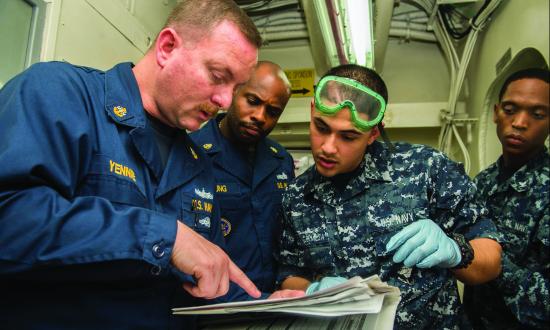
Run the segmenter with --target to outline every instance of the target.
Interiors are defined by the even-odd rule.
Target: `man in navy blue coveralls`
[[[177,5],[152,47],[137,64],[123,63],[106,72],[59,62],[37,64],[7,83],[0,92],[0,256],[0,326],[4,329],[143,329],[192,328],[194,320],[172,316],[171,308],[196,304],[195,298],[213,298],[226,294],[231,280],[252,296],[260,297],[257,288],[214,242],[223,246],[218,207],[214,199],[215,186],[208,157],[188,137],[185,130],[196,130],[220,109],[230,107],[233,89],[247,81],[257,61],[257,52],[261,39],[253,23],[233,1],[184,1]]]
[[[279,233],[278,214],[282,192],[294,177],[294,167],[292,157],[280,144],[266,137],[275,126],[289,99],[291,91],[289,82],[282,69],[273,62],[260,62],[248,82],[237,90],[231,106],[226,114],[222,114],[191,135],[192,139],[204,150],[213,161],[217,195],[221,209],[221,223],[228,253],[232,260],[239,266],[264,294],[264,298],[274,291],[275,269],[273,254],[275,241]],[[233,285],[225,300],[242,300],[250,297],[241,289]],[[279,291],[271,297],[279,297],[290,294],[290,292]]]

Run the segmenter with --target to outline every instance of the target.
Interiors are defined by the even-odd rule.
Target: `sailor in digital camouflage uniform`
[[[550,201],[550,157],[544,144],[549,132],[549,70],[525,69],[511,75],[504,84],[499,95],[499,103],[494,108],[494,120],[497,125],[497,134],[502,144],[503,155],[475,178],[479,199],[486,199],[490,215],[497,227],[504,237],[503,244],[502,273],[497,279],[481,286],[467,286],[465,292],[465,306],[474,328],[485,329],[503,329],[550,328],[550,297],[549,293],[550,255],[550,217],[549,213]]]
[[[334,276],[349,278],[357,275],[365,277],[378,273],[384,281],[401,289],[401,300],[395,319],[397,328],[458,329],[460,306],[455,277],[474,281],[486,281],[498,275],[500,247],[495,240],[494,225],[485,218],[487,211],[474,200],[475,187],[466,175],[462,167],[435,150],[425,146],[397,143],[392,146],[374,140],[380,135],[380,124],[387,94],[384,83],[374,71],[354,65],[344,65],[330,70],[319,82],[311,109],[310,131],[312,152],[316,164],[295,180],[283,195],[283,229],[281,243],[279,280],[283,288],[307,288],[312,281]],[[487,254],[472,259],[471,247],[475,250],[481,246],[487,249]],[[381,108],[379,112],[361,111],[365,107]],[[483,273],[478,266],[491,268],[490,272]],[[459,233],[463,235],[459,245],[448,234],[459,240]],[[454,267],[464,267],[459,270],[449,270]],[[354,80],[343,80],[338,77],[346,77]],[[473,240],[471,246],[465,240]]]

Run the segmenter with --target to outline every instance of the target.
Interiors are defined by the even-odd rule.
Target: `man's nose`
[[[258,107],[251,117],[252,120],[263,125],[265,123],[266,119],[266,107],[262,105]]]
[[[220,108],[227,109],[230,107],[232,101],[233,93],[233,87],[235,86],[226,85],[228,86],[220,86],[216,92],[212,97],[212,102],[217,106]]]
[[[331,134],[327,136],[322,145],[322,150],[325,154],[330,155],[334,155],[337,151],[336,138],[335,134]]]
[[[519,111],[514,117],[513,119],[512,126],[517,129],[524,129],[528,127],[529,118],[529,114],[525,111]]]

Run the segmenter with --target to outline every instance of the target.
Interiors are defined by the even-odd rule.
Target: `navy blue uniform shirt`
[[[286,150],[276,142],[268,138],[263,139],[256,144],[253,163],[249,162],[245,153],[223,137],[217,125],[223,116],[219,115],[215,120],[211,120],[199,131],[191,134],[192,139],[206,152],[213,162],[217,199],[220,203],[222,227],[228,253],[231,258],[264,293],[271,293],[274,288],[275,274],[274,253],[280,229],[278,214],[281,201],[281,195],[294,175],[293,159]],[[245,292],[232,284],[231,290],[225,300],[237,300],[250,299]]]
[[[179,132],[174,139],[168,161],[164,169],[151,127],[145,115],[138,86],[129,63],[120,64],[105,72],[58,62],[37,64],[7,83],[0,92],[0,283],[2,295],[0,306],[0,323],[2,328],[81,329],[158,329],[194,327],[189,320],[171,315],[171,308],[193,304],[193,298],[181,288],[184,274],[172,268],[170,262],[178,218],[207,239],[223,245],[217,211],[213,200],[215,186],[211,176],[211,165],[202,151],[193,144],[184,131]]]

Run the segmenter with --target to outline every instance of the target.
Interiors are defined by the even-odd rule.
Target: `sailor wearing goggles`
[[[378,273],[384,281],[401,289],[401,300],[396,316],[396,328],[433,329],[458,328],[461,313],[456,278],[469,283],[482,283],[497,276],[500,269],[500,247],[493,223],[486,218],[486,209],[474,199],[475,188],[461,166],[436,150],[425,146],[402,143],[389,144],[376,141],[382,130],[382,122],[387,102],[387,90],[383,81],[375,71],[356,65],[344,65],[332,69],[319,81],[311,107],[310,140],[315,164],[293,182],[283,195],[282,212],[282,230],[278,281],[284,289],[303,289],[310,293],[357,275],[365,277]]]

